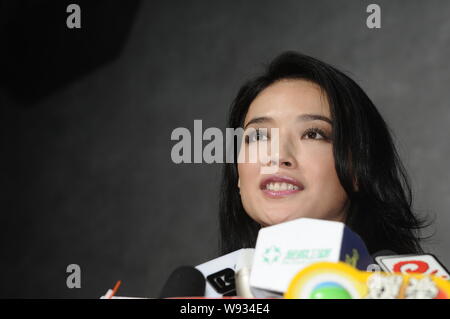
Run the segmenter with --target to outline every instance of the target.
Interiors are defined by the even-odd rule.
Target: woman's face
[[[243,206],[249,216],[263,227],[302,217],[306,217],[339,221],[344,220],[348,202],[347,194],[342,187],[336,173],[331,137],[332,129],[329,104],[325,95],[317,84],[303,80],[289,79],[276,82],[265,89],[253,100],[244,121],[245,135],[242,146],[248,155],[255,148],[259,140],[265,140],[264,136],[246,136],[249,128],[256,130],[263,128],[267,129],[269,161],[265,156],[257,157],[256,163],[238,163],[239,186]],[[279,128],[279,153],[272,152],[270,146],[271,128]],[[276,172],[266,174],[268,168]]]

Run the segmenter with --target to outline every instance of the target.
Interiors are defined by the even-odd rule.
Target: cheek
[[[331,152],[323,152],[320,156],[316,156],[313,158],[311,158],[305,162],[305,169],[304,169],[307,179],[311,184],[315,191],[322,192],[325,190],[330,190],[339,191],[343,190],[336,172],[334,158]]]
[[[243,164],[238,164],[238,171],[240,183],[240,188],[239,188],[242,204],[247,214],[253,219],[258,222],[259,222],[258,214],[256,213],[260,210],[257,209],[258,205],[257,190],[259,186],[258,184],[259,178],[260,165],[255,163],[249,163],[245,164],[241,163]]]
[[[335,169],[334,157],[330,155],[329,156],[319,157],[315,160],[307,163],[305,163],[305,177],[309,184],[309,191],[307,196],[310,204],[309,209],[316,212],[315,218],[334,219],[336,218],[340,219],[341,214],[347,202],[348,197],[340,182]]]
[[[239,175],[241,193],[244,192],[248,191],[249,189],[253,189],[255,185],[255,181],[259,181],[259,175],[260,165],[255,163],[239,163],[238,166],[238,177]]]

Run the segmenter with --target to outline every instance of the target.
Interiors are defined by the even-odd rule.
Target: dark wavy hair
[[[302,79],[318,84],[327,95],[333,122],[333,150],[336,171],[341,184],[346,192],[350,202],[346,217],[345,223],[364,240],[371,254],[381,250],[391,250],[400,254],[423,252],[420,243],[420,230],[427,225],[412,212],[412,193],[408,176],[396,150],[390,130],[372,102],[359,85],[342,72],[328,64],[309,56],[294,52],[285,52],[274,59],[263,74],[245,83],[240,89],[232,104],[228,118],[228,127],[236,129],[243,126],[245,117],[251,103],[260,92],[275,82],[282,79]],[[260,226],[248,216],[243,207],[237,185],[238,179],[236,154],[234,163],[223,164],[219,217],[221,238],[220,249],[223,254],[242,248],[254,247]],[[354,180],[358,186],[358,190],[354,190]],[[233,153],[238,154],[236,145]]]

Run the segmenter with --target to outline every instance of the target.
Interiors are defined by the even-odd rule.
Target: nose
[[[279,145],[278,149],[272,149],[272,153],[270,157],[270,163],[267,164],[277,166],[281,168],[290,168],[290,169],[298,167],[298,163],[295,155],[296,153],[295,144],[293,140],[288,137],[283,139],[279,138]]]
[[[294,155],[294,153],[291,147],[292,146],[283,146],[285,147],[280,147],[280,152],[278,158],[279,167],[291,168],[295,168],[297,165],[297,161]]]

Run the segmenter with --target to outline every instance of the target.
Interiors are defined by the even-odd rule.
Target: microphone
[[[304,268],[297,273],[291,281],[284,295],[288,299],[450,299],[450,282],[438,277],[419,274],[401,274],[397,273],[367,272],[358,270],[342,262],[335,263],[325,262],[319,262]]]
[[[205,292],[205,279],[201,272],[195,268],[191,266],[180,266],[173,271],[166,282],[161,291],[159,298],[188,297],[195,297],[199,296],[203,297]]]
[[[359,271],[347,264],[342,262],[335,263],[325,262],[320,262],[308,266],[299,271],[292,279],[284,294],[285,299],[360,299],[368,295],[368,291],[366,283],[368,276]]]
[[[371,255],[373,260],[375,260],[376,257],[381,256],[387,256],[396,255],[397,253],[391,250],[384,249],[384,250],[377,251],[377,252]],[[368,264],[367,271],[370,272],[376,272],[383,271],[378,263],[374,263],[369,265]]]
[[[251,290],[250,283],[250,277],[254,254],[254,249],[248,249],[243,251],[242,251],[240,255],[236,264],[235,276],[236,294],[237,296],[245,298],[255,298]]]
[[[214,298],[220,298],[230,296],[236,296],[236,283],[235,279],[236,273],[242,267],[239,266],[240,260],[251,259],[254,249],[252,248],[246,248],[244,249],[240,249],[222,256],[196,266],[196,267],[203,275],[206,279],[205,297]]]
[[[257,298],[279,298],[286,290],[293,277],[302,269],[312,264],[320,262],[344,262],[355,268],[365,271],[373,261],[362,239],[348,228],[344,223],[310,218],[301,218],[294,220],[263,228],[259,232],[255,249],[252,270],[250,276],[250,285],[253,295]]]
[[[445,267],[438,259],[438,258],[431,254],[422,254],[418,255],[410,254],[399,255],[391,251],[382,251],[375,254],[374,256],[375,260],[381,268],[384,271],[388,273],[417,274],[433,275],[449,281],[450,277],[449,271]]]

